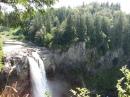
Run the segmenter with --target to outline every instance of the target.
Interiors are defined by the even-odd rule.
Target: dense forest
[[[98,50],[100,54],[104,54],[109,50],[114,50],[118,48],[123,47],[125,52],[125,54],[129,55],[130,45],[129,46],[130,37],[129,39],[130,33],[130,15],[125,13],[121,11],[121,7],[119,3],[115,4],[111,3],[110,5],[107,1],[107,3],[102,3],[100,4],[96,2],[94,2],[87,5],[83,3],[82,6],[81,6],[74,8],[69,7],[67,8],[64,7],[56,9],[49,9],[49,7],[46,11],[47,14],[41,15],[41,13],[37,12],[35,17],[33,16],[30,17],[24,21],[21,22],[21,16],[20,18],[17,11],[9,13],[10,14],[5,13],[4,21],[1,22],[5,25],[7,24],[12,27],[17,27],[18,23],[21,23],[22,31],[21,29],[16,33],[17,35],[22,34],[24,35],[26,40],[29,40],[41,46],[44,46],[52,48],[66,48],[70,46],[68,45],[81,41],[85,41],[87,44],[86,48],[98,48]]]

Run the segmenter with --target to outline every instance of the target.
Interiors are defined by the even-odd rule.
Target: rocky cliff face
[[[118,70],[124,65],[128,65],[129,68],[130,66],[130,60],[129,56],[125,56],[124,52],[122,48],[120,48],[114,51],[107,51],[105,55],[100,54],[97,48],[88,49],[86,48],[86,44],[85,42],[81,42],[71,46],[70,47],[67,51],[61,53],[61,50],[59,49],[55,50],[54,53],[54,61],[56,65],[56,71],[59,76],[63,76],[62,78],[67,81],[73,86],[71,87],[85,87],[85,84],[83,80],[87,80],[87,78],[91,76],[100,73],[98,74],[102,74],[99,72],[104,72],[109,70]],[[116,80],[118,80],[120,75],[119,73],[118,79],[116,75],[116,77],[114,82],[116,85]],[[107,76],[108,77],[107,75],[103,75],[103,76]],[[114,72],[117,73],[116,71]],[[110,75],[109,73],[108,75]],[[94,86],[93,88],[95,88]]]
[[[30,69],[29,65],[28,56],[32,56],[32,52],[38,52],[38,53],[43,61],[44,63],[48,79],[49,78],[55,77],[54,76],[54,74],[55,68],[53,55],[50,51],[43,47],[34,47],[30,48],[25,48],[16,50],[6,54],[3,59],[4,63],[4,65],[1,72],[0,73],[0,91],[6,86],[4,85],[13,86],[11,85],[17,82],[17,86],[16,90],[17,90],[19,94],[17,95],[23,95],[29,93],[30,93]]]
[[[57,64],[58,65],[62,63],[66,64],[67,65],[71,65],[84,62],[86,59],[86,50],[85,45],[86,47],[85,42],[79,42],[81,43],[77,43],[76,45],[72,45],[66,52],[59,53],[62,51],[60,49],[56,50],[55,51],[54,57],[56,65]]]
[[[79,65],[83,63],[87,65],[85,66],[89,66],[89,65],[97,67],[96,65],[101,65],[98,67],[106,68],[107,67],[118,66],[124,65],[129,63],[129,59],[128,57],[124,55],[124,52],[122,48],[120,48],[114,51],[109,51],[104,55],[99,54],[98,50],[95,48],[90,49],[86,49],[86,44],[85,42],[81,42],[74,45],[71,45],[69,49],[65,52],[59,53],[62,51],[59,49],[55,50],[54,57],[55,62],[57,65],[62,64],[73,66],[75,66]]]
[[[6,84],[7,85],[12,86],[12,84],[17,83],[17,87],[16,90],[17,90],[19,94],[17,95],[22,95],[26,93],[29,93],[29,86],[30,88],[29,80],[30,82],[29,77],[30,76],[29,73],[30,75],[29,70],[29,63],[27,57],[27,52],[17,51],[18,52],[14,52],[6,54],[6,56],[4,58],[4,65],[2,71],[0,73],[2,74],[0,75],[4,77],[2,78],[0,78],[1,81],[0,82],[4,82],[0,85],[2,85],[2,87],[0,87],[0,89],[4,88]]]
[[[17,89],[20,94],[25,94],[30,92],[30,77],[29,64],[27,56],[31,56],[31,52],[32,52],[36,51],[40,56],[43,61],[45,66],[46,74],[47,78],[53,80],[54,76],[56,78],[62,78],[59,80],[63,80],[69,82],[72,86],[85,86],[82,77],[75,74],[76,71],[76,73],[78,72],[79,74],[79,67],[83,68],[85,71],[84,73],[88,75],[89,75],[89,72],[95,72],[99,70],[116,67],[119,67],[123,65],[130,65],[130,61],[129,57],[124,55],[124,52],[122,48],[120,48],[117,50],[113,51],[109,51],[104,55],[99,54],[98,50],[96,48],[90,49],[86,49],[86,44],[85,42],[81,42],[74,45],[71,45],[69,49],[66,51],[61,53],[61,51],[62,50],[58,49],[53,52],[44,47],[39,47],[27,48],[15,51],[7,54],[3,60],[5,64],[3,68],[2,72],[0,72],[0,89],[4,88],[5,85],[11,85],[17,81]]]

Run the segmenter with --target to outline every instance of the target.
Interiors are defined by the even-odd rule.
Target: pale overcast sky
[[[130,13],[130,0],[59,0],[59,2],[58,2],[53,6],[57,8],[63,6],[69,7],[68,6],[70,5],[72,7],[76,7],[78,5],[82,5],[83,2],[85,2],[85,4],[89,4],[90,2],[94,2],[95,1],[100,3],[103,2],[107,2],[107,1],[111,3],[113,2],[114,3],[120,3],[121,4],[121,8],[123,12],[124,11],[128,13]]]
[[[128,13],[130,13],[130,0],[58,0],[60,1],[55,3],[57,4],[54,5],[55,8],[58,8],[64,6],[69,7],[67,6],[75,7],[81,5],[82,5],[83,1],[85,4],[88,4],[92,2],[96,2],[95,1],[100,3],[103,2],[107,2],[108,1],[109,3],[113,3],[111,2],[116,3],[120,3],[121,4],[121,8],[123,12],[124,11]],[[12,10],[11,6],[10,8],[6,6],[3,6],[3,8],[7,11],[8,11]],[[0,6],[1,4],[3,5],[5,4],[3,4],[1,2]]]

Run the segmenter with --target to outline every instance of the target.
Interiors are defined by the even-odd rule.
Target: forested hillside
[[[80,41],[86,41],[87,45],[86,49],[87,48],[94,48],[94,47],[98,48],[98,49],[101,54],[105,54],[107,50],[114,50],[118,48],[123,47],[125,52],[125,54],[129,54],[130,46],[129,44],[130,38],[129,39],[130,33],[130,15],[125,13],[120,10],[120,4],[115,4],[111,3],[110,5],[107,1],[107,3],[102,3],[100,4],[96,2],[85,5],[83,2],[83,5],[76,8],[69,8],[71,7],[66,8],[64,7],[52,10],[48,9],[47,8],[47,13],[46,15],[42,15],[39,13],[36,14],[36,17],[32,17],[25,21],[21,23],[21,24],[23,28],[22,30],[20,29],[16,34],[18,35],[22,33],[25,37],[26,39],[31,41],[41,46],[44,46],[52,48],[60,48],[69,47],[69,45]],[[17,12],[13,12],[9,14],[6,14],[3,23],[8,24],[14,27],[15,26],[16,27],[20,20],[20,17],[18,17]],[[11,25],[13,18],[17,18],[17,22],[15,24],[17,25]]]

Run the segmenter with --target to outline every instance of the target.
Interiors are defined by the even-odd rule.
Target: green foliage
[[[74,68],[72,69],[74,70],[72,70],[75,76],[76,75],[83,75],[83,73],[85,70],[86,69],[78,66]]]
[[[76,88],[76,90],[71,90],[73,89],[70,90],[73,94],[74,95],[77,97],[90,97],[90,93],[88,89],[86,88]],[[96,95],[96,97],[100,97],[100,95]]]
[[[53,36],[51,34],[47,33],[44,37],[44,45],[47,46],[51,46],[51,44],[50,44],[53,38]]]
[[[50,92],[45,92],[46,97],[51,97],[49,93]]]
[[[125,77],[123,77],[120,79],[118,81],[116,85],[116,87],[118,91],[118,96],[121,97],[129,97],[130,95],[130,70],[125,67],[127,66],[124,66],[120,69],[124,76]],[[74,95],[78,97],[90,97],[91,92],[88,92],[90,91],[86,88],[76,88],[76,90],[71,90],[73,89],[70,90],[73,94]],[[107,76],[110,78],[105,78],[107,84],[109,82],[110,80],[110,82],[109,86],[111,83],[112,85],[111,80],[112,75],[110,75],[111,76]],[[110,73],[111,71],[113,75],[114,74],[113,76],[115,76],[115,73],[112,71],[114,70],[110,71]],[[100,95],[98,95],[95,97],[100,97]],[[117,69],[115,72],[118,74]],[[96,83],[96,79],[95,78],[95,83],[92,84],[95,84]],[[104,83],[104,87],[107,87],[105,85]],[[89,81],[91,80],[86,79]],[[108,75],[110,74],[106,74]],[[104,80],[103,82],[105,82]]]
[[[77,37],[79,41],[85,41],[86,33],[86,28],[85,21],[85,17],[84,17],[80,15],[79,16],[77,19],[76,29],[77,33],[76,31],[77,35]]]
[[[109,70],[108,68],[107,70],[103,70],[86,78],[85,80],[87,80],[85,82],[87,87],[90,88],[95,88],[101,92],[102,91],[113,89],[115,87],[117,79],[119,79],[120,75],[121,77],[121,72],[117,69],[111,69]]]
[[[70,90],[73,93],[73,95],[77,96],[77,97],[91,97],[89,96],[90,92],[86,88],[76,88],[77,91],[73,90],[72,89]],[[77,92],[77,91],[79,91]],[[79,92],[79,93],[78,92]]]
[[[23,30],[21,30],[18,28],[16,29],[11,29],[5,30],[7,29],[3,30],[2,29],[2,33],[0,30],[0,34],[5,36],[9,39],[13,39],[17,40],[22,41],[26,38],[25,37],[23,34]]]
[[[117,84],[116,87],[118,91],[118,96],[121,97],[130,97],[130,70],[125,67],[127,66],[123,66],[122,69],[120,69],[122,72],[124,76],[125,77],[123,77],[120,79],[119,79]]]
[[[9,23],[8,27],[9,26],[17,27],[19,25],[24,26],[21,32],[16,37],[14,33],[15,38],[24,38],[37,44],[41,46],[45,46],[53,48],[63,48],[67,50],[71,44],[76,44],[74,43],[85,41],[86,43],[86,47],[89,48],[97,48],[100,55],[105,55],[107,51],[111,50],[115,50],[119,48],[123,47],[124,51],[124,52],[127,56],[130,48],[129,44],[130,19],[130,15],[120,11],[120,6],[117,2],[117,4],[113,4],[105,3],[100,4],[96,2],[94,2],[87,5],[80,6],[72,9],[63,7],[61,8],[56,9],[52,11],[50,7],[46,9],[46,14],[41,15],[41,13],[37,11],[35,14],[33,9],[29,7],[28,14],[25,13],[27,12],[23,12],[19,13],[17,7],[15,11],[8,14],[3,14],[4,18],[2,22],[4,26],[4,23],[7,24]],[[46,37],[47,33],[51,34],[52,38],[48,40]],[[52,1],[56,1],[56,0],[52,0],[50,4],[51,5],[55,2]],[[48,5],[50,0],[48,0],[48,2],[44,3]],[[39,3],[42,3],[46,1],[43,1]],[[10,36],[10,34],[7,35]]]
[[[129,53],[130,49],[130,43],[129,45],[130,39],[130,33],[126,33],[123,46],[124,52],[124,54],[129,56],[130,55],[130,51]]]
[[[3,0],[0,2],[7,4],[13,8],[14,9],[11,13],[5,12],[2,14],[1,9],[1,4],[0,7],[0,25],[7,26],[15,28],[20,27],[23,29],[24,28],[26,28],[25,22],[29,20],[30,20],[30,18],[37,16],[37,12],[38,12],[43,15],[47,14],[46,13],[46,11],[44,7],[42,6],[46,6],[51,10],[53,10],[52,5],[53,5],[59,0],[36,0],[32,1],[28,0],[21,1],[23,0]]]
[[[44,36],[46,32],[44,28],[42,29],[40,29],[40,30],[36,32],[35,39],[35,41],[34,42],[38,45],[43,46],[44,40]]]
[[[73,22],[73,18],[71,14],[68,15],[68,16],[66,25],[65,30],[63,34],[63,39],[62,43],[63,45],[67,45],[72,43],[75,37],[75,28],[73,24],[74,20]]]

